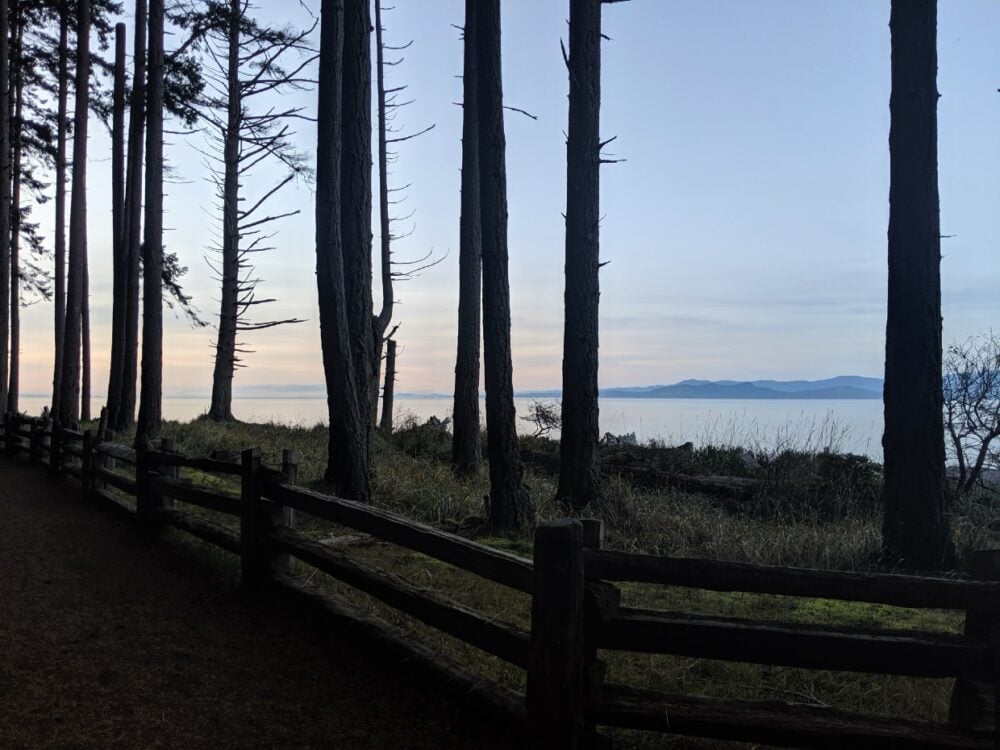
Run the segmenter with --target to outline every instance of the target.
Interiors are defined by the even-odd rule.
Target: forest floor
[[[376,659],[336,633],[323,632],[261,595],[247,598],[236,593],[233,566],[206,564],[204,549],[186,544],[150,544],[135,533],[135,526],[81,502],[77,485],[47,477],[40,471],[0,459],[0,672],[0,747],[10,750],[48,748],[512,748],[513,742],[458,706],[438,697],[394,665]]]

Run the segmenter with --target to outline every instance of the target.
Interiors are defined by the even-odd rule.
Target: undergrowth
[[[605,520],[608,548],[675,556],[853,571],[881,570],[880,466],[864,457],[821,450],[747,451],[739,448],[616,444],[604,449],[619,462],[630,457],[665,474],[713,475],[722,473],[758,481],[754,502],[745,507],[669,487],[642,488],[615,474],[604,480],[602,503],[586,512]],[[610,680],[670,692],[725,698],[790,701],[871,713],[935,720],[946,719],[951,682],[814,671],[631,653],[602,652]],[[445,423],[406,424],[389,443],[378,437],[374,500],[379,506],[463,534],[482,529],[489,486],[485,470],[469,478],[456,478],[449,468],[450,438]],[[859,627],[867,630],[961,632],[962,613],[914,610],[869,604],[717,592],[637,584],[622,585],[624,605],[751,619]],[[186,424],[166,423],[163,433],[186,455],[234,456],[242,447],[259,446],[266,464],[278,465],[284,448],[296,451],[300,484],[324,490],[327,429],[244,423],[222,424],[201,420]],[[493,618],[528,628],[530,620],[530,598],[422,555],[364,538],[349,541],[351,554],[420,586],[438,591]],[[312,569],[297,565],[293,571],[391,622],[483,676],[522,690],[525,673],[421,624]],[[973,551],[1000,543],[1000,499],[986,492],[952,503],[951,522],[959,563],[966,566]],[[556,479],[542,462],[530,462],[525,475],[540,522],[565,514],[555,501]],[[479,540],[530,558],[531,536],[529,532]],[[316,538],[345,537],[356,533],[304,516],[299,530]],[[625,732],[617,736],[623,746],[662,746],[665,737]],[[557,454],[558,444],[544,438],[527,438],[522,445],[527,455]],[[720,744],[666,740],[674,747],[716,747]],[[205,483],[217,480],[189,471],[188,479]]]

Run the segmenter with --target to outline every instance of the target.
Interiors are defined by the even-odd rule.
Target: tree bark
[[[91,336],[89,296],[89,259],[86,246],[82,264],[81,320],[81,396],[80,415],[81,421],[89,421],[91,417]]]
[[[884,545],[888,554],[910,566],[925,569],[941,567],[950,555],[950,533],[944,513],[945,472],[942,383],[942,329],[940,303],[940,237],[937,159],[937,105],[936,0],[892,0],[890,24],[892,47],[890,116],[890,214],[888,234],[888,308],[886,338],[884,465],[885,487]]]
[[[108,417],[110,430],[122,431],[134,422],[135,415],[139,344],[140,276],[143,195],[146,79],[146,45],[148,16],[146,0],[136,0],[133,52],[133,78],[129,109],[128,155],[126,165],[125,210],[123,218],[123,233],[126,245],[127,265],[125,326],[125,340],[122,364],[120,397],[117,410]]]
[[[386,341],[386,355],[385,378],[383,390],[383,402],[380,429],[381,434],[387,438],[392,434],[393,428],[394,390],[397,343],[391,338]]]
[[[329,413],[329,437],[326,479],[333,484],[336,491],[346,497],[366,502],[370,499],[371,462],[361,438],[367,425],[371,425],[370,412],[361,408],[348,319],[341,219],[342,194],[343,103],[342,99],[345,20],[344,0],[322,0],[318,94],[316,200],[316,235],[317,275],[322,349]]]
[[[355,439],[370,474],[373,466],[374,414],[373,398],[377,392],[377,382],[373,382],[375,371],[373,364],[374,353],[372,284],[371,177],[371,63],[370,44],[371,22],[369,0],[346,0],[344,7],[343,37],[344,41],[342,90],[341,215],[342,249],[348,322],[359,406],[366,420]]]
[[[391,223],[389,213],[388,165],[385,72],[381,0],[374,0],[375,18],[378,125],[379,198],[380,242],[381,308],[373,320],[373,412],[373,419],[377,418],[378,391],[384,338],[393,314],[394,295],[391,265]]]
[[[476,42],[476,14],[477,0],[466,0],[464,43],[463,84],[463,112],[459,278],[458,334],[454,393],[452,462],[455,473],[461,476],[477,472],[481,461],[480,417],[479,400],[481,320],[480,309],[482,286],[479,168]]]
[[[239,252],[239,182],[242,103],[240,93],[240,25],[242,13],[242,0],[230,0],[230,14],[228,30],[227,121],[223,139],[224,145],[223,226],[221,274],[221,295],[211,400],[208,416],[215,421],[232,421],[232,387],[236,358],[236,341],[238,317],[238,292],[240,267]]]
[[[580,510],[596,500],[600,492],[598,397],[599,288],[600,148],[601,0],[571,0],[569,28],[569,115],[567,136],[567,194],[565,262],[565,309],[559,481],[557,498],[565,507]]]
[[[66,197],[68,92],[69,84],[68,59],[69,55],[69,21],[68,0],[59,3],[59,41],[57,74],[58,80],[55,179],[54,280],[54,352],[52,414],[57,419],[60,411],[61,385],[66,314]]]
[[[71,201],[70,205],[66,320],[63,349],[64,360],[61,381],[60,409],[57,415],[58,421],[65,426],[79,422],[82,330],[82,305],[87,236],[86,217],[86,183],[90,53],[89,48],[90,22],[90,0],[79,0],[77,11],[77,59],[75,84],[74,140]]]
[[[14,114],[12,136],[12,170],[10,261],[10,356],[7,412],[17,413],[19,409],[19,360],[20,338],[20,260],[19,256],[21,227],[21,170],[23,151],[23,125],[24,79],[22,67],[24,21],[20,13],[15,13],[14,44],[12,58],[15,62],[14,81],[12,96]]]
[[[487,426],[490,479],[490,523],[495,531],[510,530],[533,523],[533,507],[527,488],[523,482],[523,472],[516,432],[516,414],[513,401],[508,265],[505,142],[502,94],[500,0],[482,0],[478,5],[476,18],[478,86],[480,190],[481,203],[483,306]]]
[[[112,331],[107,408],[108,418],[113,424],[121,409],[121,405],[125,351],[125,335],[127,307],[128,264],[127,243],[124,231],[125,199],[125,101],[126,79],[126,24],[118,23],[115,29],[115,59],[113,87],[112,134],[112,159],[111,166],[112,188],[112,245],[113,267]]]
[[[139,411],[135,442],[137,449],[147,449],[158,435],[161,425],[162,371],[162,288],[163,178],[163,98],[164,76],[164,0],[150,0],[148,29],[149,41],[149,68],[146,113],[147,117],[146,138],[146,172],[145,177],[146,209],[143,248],[143,314],[141,384]]]
[[[11,121],[10,98],[11,87],[10,48],[10,14],[7,0],[0,0],[0,84],[3,88],[0,92],[0,413],[7,413],[7,378],[9,315],[11,212],[12,160],[10,125]]]

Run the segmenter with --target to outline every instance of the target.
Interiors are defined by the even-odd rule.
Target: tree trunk
[[[61,381],[60,410],[57,415],[58,421],[65,426],[79,422],[82,306],[87,237],[86,216],[86,183],[90,56],[89,51],[90,19],[90,0],[79,0],[77,11],[77,61],[75,83],[74,142],[70,215],[66,318],[63,349],[64,360]]]
[[[240,56],[240,25],[242,13],[242,0],[230,0],[230,15],[228,33],[228,60],[227,83],[228,92],[226,129],[223,135],[224,148],[223,225],[221,273],[221,296],[211,401],[208,417],[218,421],[232,421],[232,385],[236,360],[236,341],[238,317],[238,292],[240,267],[239,250],[239,192],[242,100],[240,94],[239,62]]]
[[[396,341],[389,338],[386,342],[386,355],[385,378],[383,390],[383,402],[380,429],[381,434],[387,438],[393,433],[393,421],[395,369],[397,346]]]
[[[500,0],[482,0],[478,5],[476,18],[478,86],[480,190],[481,198],[483,306],[487,426],[490,479],[490,522],[495,531],[511,530],[534,522],[532,502],[522,477],[523,472],[516,432],[516,415],[513,399],[508,266],[505,143],[502,96]]]
[[[138,449],[148,448],[157,436],[161,426],[162,374],[162,281],[163,183],[163,98],[164,76],[164,0],[151,0],[149,7],[149,70],[147,94],[146,161],[145,187],[146,209],[143,249],[143,316],[141,390],[135,444]]]
[[[892,0],[890,24],[892,45],[890,117],[890,214],[888,236],[888,301],[886,341],[884,462],[885,492],[884,544],[888,554],[915,568],[939,568],[950,556],[950,533],[944,513],[945,460],[942,409],[942,329],[940,305],[940,241],[937,154],[937,105],[936,0]]]
[[[23,151],[23,125],[24,79],[21,62],[23,50],[24,23],[20,14],[15,14],[14,44],[12,58],[15,62],[13,99],[12,160],[11,234],[10,245],[10,357],[7,411],[14,413],[19,412],[20,290],[20,261],[19,257],[21,225],[21,170]]]
[[[0,413],[7,413],[7,379],[9,312],[12,164],[10,125],[11,120],[10,101],[10,16],[7,0],[0,0],[0,84],[3,88],[0,92]]]
[[[342,140],[342,67],[344,60],[344,0],[322,0],[318,93],[316,197],[316,227],[317,283],[320,314],[321,340],[329,413],[329,439],[326,478],[340,495],[366,502],[370,499],[371,469],[370,456],[361,439],[366,426],[371,424],[370,412],[361,408],[358,396],[359,387],[355,379],[357,370],[352,359],[351,337],[348,320],[341,220]]]
[[[81,322],[81,398],[80,415],[81,421],[89,421],[91,417],[91,335],[89,297],[89,260],[88,255],[85,251],[82,264]]]
[[[342,85],[341,222],[343,263],[348,321],[359,406],[366,419],[356,438],[370,474],[373,466],[374,414],[373,400],[376,393],[373,337],[371,195],[371,65],[370,44],[371,20],[368,0],[347,0],[344,6],[343,37],[344,41]]]
[[[478,469],[481,459],[479,396],[481,319],[480,308],[482,285],[479,171],[476,42],[476,0],[466,0],[463,78],[463,112],[459,279],[458,335],[454,393],[452,462],[455,473],[461,476],[473,473]]]
[[[374,346],[373,361],[373,419],[377,418],[378,390],[380,375],[383,341],[393,315],[394,295],[391,265],[391,223],[389,213],[388,167],[385,74],[381,0],[374,0],[375,18],[378,122],[379,200],[380,239],[380,263],[382,299],[380,313],[373,319],[373,342]]]
[[[565,506],[579,511],[597,499],[600,491],[598,401],[599,280],[600,108],[601,46],[601,0],[571,0],[569,28],[569,116],[567,136],[567,191],[565,269],[565,310],[559,482],[556,498]]]
[[[64,0],[59,5],[59,28],[57,118],[55,178],[56,182],[55,190],[54,287],[54,353],[52,409],[53,417],[57,419],[60,412],[62,368],[64,359],[63,352],[66,316],[66,194],[68,93],[69,83],[68,61],[69,53],[68,43],[69,21],[68,1]]]
[[[127,242],[124,232],[125,194],[125,108],[126,73],[126,27],[120,22],[115,29],[115,59],[113,93],[112,140],[112,235],[113,275],[112,332],[108,392],[106,401],[108,418],[113,422],[121,410],[122,384],[123,378],[128,276]]]
[[[128,152],[126,165],[125,210],[123,218],[123,233],[126,245],[127,265],[125,328],[125,342],[123,355],[121,393],[117,413],[109,414],[109,426],[112,431],[120,431],[132,424],[135,418],[137,368],[139,347],[140,269],[142,226],[142,206],[145,122],[146,74],[146,29],[148,21],[146,0],[136,0],[133,57],[133,79],[129,110]]]

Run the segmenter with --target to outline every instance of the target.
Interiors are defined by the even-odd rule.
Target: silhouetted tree
[[[80,385],[82,334],[82,305],[84,292],[87,236],[86,225],[86,177],[89,104],[90,44],[90,0],[79,0],[77,8],[77,53],[75,85],[74,142],[67,279],[66,322],[64,330],[63,369],[61,374],[59,408],[56,417],[61,424],[76,424],[80,415]]]
[[[0,96],[0,412],[7,413],[7,379],[9,311],[12,165],[10,125],[11,121],[10,100],[11,83],[10,66],[10,14],[7,0],[0,0]]]
[[[569,55],[564,55],[569,73],[569,115],[567,137],[567,190],[565,268],[565,311],[561,416],[563,427],[560,442],[560,470],[557,497],[565,506],[578,510],[595,501],[600,494],[598,381],[599,297],[600,154],[601,0],[570,0]]]
[[[106,419],[113,430],[122,429],[118,412],[121,404],[122,371],[125,355],[127,317],[129,304],[129,265],[128,242],[125,231],[126,198],[125,131],[126,85],[126,29],[124,24],[117,24],[116,29],[114,78],[113,89],[112,148],[111,176],[112,180],[112,247],[113,269],[112,328],[107,411]]]
[[[942,409],[942,329],[940,303],[940,236],[937,156],[937,103],[936,0],[892,0],[890,21],[891,45],[890,214],[888,236],[888,311],[886,337],[884,464],[885,486],[884,543],[888,554],[916,568],[939,568],[949,557],[950,535],[944,511],[945,460]]]
[[[352,359],[358,391],[357,396],[361,412],[366,418],[357,439],[370,473],[374,458],[374,398],[377,393],[374,362],[375,353],[373,330],[371,191],[372,164],[371,153],[372,122],[371,117],[372,90],[371,83],[371,16],[369,0],[348,0],[344,4],[342,86],[341,210],[340,214],[347,315],[351,339]]]
[[[403,216],[392,217],[390,207],[401,203],[406,199],[397,195],[407,189],[409,185],[389,187],[389,165],[398,159],[398,154],[388,150],[391,145],[413,139],[433,129],[433,125],[408,135],[402,135],[400,128],[391,126],[400,109],[412,102],[399,100],[407,85],[386,88],[386,77],[388,70],[401,64],[404,58],[387,59],[386,53],[399,52],[411,47],[412,41],[400,46],[390,46],[384,40],[384,27],[382,21],[383,6],[379,0],[374,0],[375,30],[378,147],[379,203],[381,305],[373,320],[374,355],[373,360],[373,419],[377,419],[378,388],[380,379],[383,344],[389,337],[387,333],[394,313],[394,281],[395,277],[410,278],[414,272],[394,272],[392,243],[403,235],[394,234],[393,225],[412,217],[413,213]],[[428,258],[424,258],[404,265],[419,264]],[[434,265],[437,261],[432,261],[427,265]]]
[[[1000,458],[994,441],[1000,438],[1000,338],[991,333],[970,338],[966,342],[949,346],[944,365],[944,404],[945,424],[951,444],[951,453],[958,464],[957,490],[959,494],[968,494],[975,488],[985,469],[996,464]]]
[[[489,520],[492,528],[498,531],[514,529],[533,522],[533,507],[527,487],[523,484],[523,471],[516,434],[516,414],[513,401],[512,368],[510,341],[510,308],[508,269],[506,176],[501,63],[501,33],[500,0],[481,0],[476,9],[477,94],[479,137],[480,196],[481,206],[483,310],[487,428],[490,480]]]
[[[481,320],[480,309],[482,282],[478,123],[476,44],[476,24],[477,0],[466,0],[465,7],[463,79],[463,112],[459,276],[458,334],[453,409],[453,429],[452,462],[454,470],[458,475],[472,474],[478,469],[481,458],[479,395]]]
[[[275,301],[256,297],[259,279],[254,276],[251,255],[271,249],[264,244],[275,235],[269,228],[277,220],[298,214],[298,209],[272,216],[262,213],[269,200],[297,177],[311,177],[304,157],[293,148],[291,121],[302,116],[302,107],[252,109],[252,105],[262,95],[283,95],[308,85],[301,71],[314,57],[302,55],[287,68],[284,60],[292,53],[308,53],[306,39],[313,29],[299,30],[262,27],[249,15],[247,0],[210,3],[208,12],[218,18],[208,39],[210,51],[209,83],[214,92],[205,111],[211,150],[207,156],[223,214],[221,241],[213,250],[220,256],[218,262],[208,261],[221,287],[211,402],[208,417],[217,420],[232,420],[232,381],[244,349],[239,346],[238,334],[302,321],[295,319],[256,321],[250,315],[259,305]],[[275,183],[248,203],[240,182],[261,167],[275,173]]]
[[[23,215],[21,199],[23,154],[24,150],[24,91],[25,83],[23,53],[24,28],[25,22],[20,2],[16,2],[12,16],[13,20],[11,58],[14,62],[11,71],[12,80],[9,95],[10,105],[13,116],[11,131],[12,167],[11,209],[9,320],[10,338],[9,382],[7,397],[7,411],[17,413],[19,408],[20,299],[20,251],[21,229]]]
[[[383,436],[388,437],[393,433],[394,388],[396,369],[396,361],[397,343],[390,336],[386,341],[386,356],[385,377],[383,391],[382,413],[379,430]]]
[[[58,5],[58,21],[59,27],[57,51],[57,113],[55,167],[55,202],[54,255],[54,365],[52,401],[52,412],[57,418],[61,410],[63,354],[66,316],[66,182],[67,160],[69,80],[69,15],[68,0],[61,0]]]
[[[329,436],[326,478],[341,495],[363,501],[370,499],[372,469],[370,448],[364,436],[371,423],[370,411],[362,407],[361,394],[368,382],[358,383],[349,321],[343,233],[341,222],[344,173],[342,166],[345,130],[342,126],[344,121],[345,0],[322,0],[318,89],[316,204],[317,285],[320,316],[321,342],[329,411]],[[362,361],[366,371],[371,371],[367,360]],[[352,191],[355,187],[348,182],[347,189]],[[348,0],[353,6],[361,0]]]
[[[165,13],[163,0],[150,0],[148,11],[148,72],[146,96],[146,121],[145,222],[142,248],[143,274],[143,303],[141,381],[140,399],[135,444],[138,449],[148,448],[159,433],[161,422],[162,390],[163,185],[164,59],[164,29]]]

